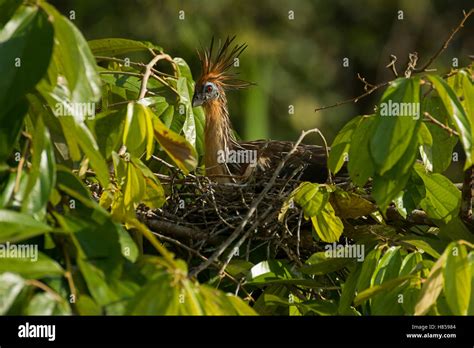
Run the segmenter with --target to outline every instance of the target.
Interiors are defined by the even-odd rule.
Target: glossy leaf
[[[300,269],[302,273],[316,275],[321,275],[333,272],[347,266],[355,260],[355,259],[346,257],[343,253],[340,257],[336,255],[331,254],[331,252],[336,253],[340,251],[342,254],[345,250],[345,246],[342,249],[328,252],[328,248],[326,252],[318,252],[314,254],[306,261],[304,266]]]
[[[372,158],[369,151],[369,141],[372,134],[376,119],[374,116],[364,116],[352,135],[350,148],[349,151],[349,157],[348,170],[351,178],[356,185],[363,186],[374,173],[374,166]]]
[[[175,163],[183,172],[188,173],[196,168],[197,164],[197,155],[195,150],[192,146],[186,139],[167,128],[158,117],[154,117],[153,120],[155,138],[168,155],[172,158]]]
[[[2,257],[2,261],[0,264],[0,273],[7,272],[13,272],[20,275],[25,278],[30,279],[36,279],[46,277],[59,276],[63,275],[64,271],[58,263],[43,253],[39,252],[36,254],[34,247],[39,247],[36,245],[23,245],[30,248],[31,257]],[[21,251],[22,246],[16,244],[15,248]]]
[[[30,301],[25,311],[25,315],[35,315],[39,316],[44,315],[71,315],[71,310],[67,301],[64,299],[60,301],[52,296],[52,294],[46,292],[42,292],[34,295],[34,297]]]
[[[43,234],[52,230],[52,227],[46,224],[39,222],[29,215],[9,210],[2,210],[0,212],[0,222],[1,226],[0,231],[0,243],[9,242],[13,243],[19,241],[31,238],[32,237]]]
[[[31,167],[29,175],[22,208],[22,212],[34,214],[36,216],[43,217],[45,213],[47,203],[55,183],[56,177],[56,164],[52,145],[49,133],[45,128],[42,119],[38,118],[35,127],[35,131],[33,138],[32,152],[33,152]]]
[[[55,8],[43,1],[41,5],[52,19],[55,32],[55,41],[52,65],[51,64],[50,69],[56,69],[59,76],[63,76],[56,81],[51,81],[49,87],[44,86],[43,91],[50,97],[49,101],[53,109],[56,109],[58,105],[54,104],[53,100],[57,103],[82,103],[94,103],[98,101],[101,95],[101,83],[95,60],[81,32],[75,27],[73,23],[60,14]],[[85,109],[74,107],[72,114],[78,123],[91,115],[86,114]]]
[[[329,194],[324,190],[320,189],[319,184],[307,182],[302,182],[292,195],[294,198],[294,202],[298,204],[303,210],[305,218],[313,217],[319,214],[327,203],[329,198]]]
[[[443,289],[444,279],[444,269],[447,257],[447,251],[449,248],[449,246],[446,250],[436,262],[431,269],[428,277],[423,284],[419,299],[415,307],[415,315],[423,315],[427,313],[430,309],[436,302]]]
[[[454,124],[456,129],[460,135],[460,140],[463,146],[464,151],[466,155],[466,161],[464,166],[464,170],[473,164],[474,155],[473,138],[473,130],[474,124],[469,118],[455,93],[449,85],[440,77],[436,75],[430,75],[429,78],[442,101],[446,109],[451,120]]]
[[[332,173],[336,174],[342,167],[346,159],[349,155],[349,150],[351,143],[352,136],[354,132],[359,125],[362,119],[362,116],[357,116],[345,125],[342,130],[338,133],[331,146],[331,150],[329,154],[328,163],[329,168]]]
[[[425,153],[427,154],[428,159],[432,164],[432,172],[441,173],[445,171],[451,163],[453,154],[454,147],[459,139],[440,127],[430,123],[425,123],[433,139],[431,146],[424,146]],[[423,102],[422,108],[423,112],[427,112],[438,121],[444,124],[448,122],[446,110],[440,98],[438,97],[433,97],[429,98],[426,98]]]
[[[377,111],[377,115],[373,131],[373,136],[370,137],[370,152],[375,163],[377,172],[382,175],[392,168],[402,157],[407,150],[412,140],[416,135],[415,131],[420,120],[419,83],[418,77],[409,79],[399,78],[392,82],[383,95]]]
[[[54,30],[48,17],[44,12],[33,6],[20,6],[14,15],[0,31],[0,77],[0,104],[2,108],[0,111],[0,124],[6,112],[28,92],[32,89],[45,73],[49,64],[52,52]]]
[[[23,278],[13,273],[8,272],[6,273],[0,274],[0,315],[4,315],[6,314],[25,285],[25,282]]]
[[[426,190],[426,196],[421,202],[421,206],[431,218],[447,223],[459,214],[461,198],[461,194],[451,181],[442,175],[436,173],[432,174],[426,173],[424,167],[420,165],[416,165],[415,170],[424,182]]]
[[[447,302],[454,315],[467,315],[470,301],[471,291],[471,270],[465,245],[458,243],[451,243],[447,249],[447,256],[444,271],[444,291]]]
[[[139,41],[127,39],[119,38],[108,38],[104,39],[91,40],[87,42],[93,54],[97,56],[106,56],[111,57],[125,54],[126,53],[142,51],[147,51],[151,49],[155,51],[162,51],[162,48],[149,42],[145,41]]]
[[[342,222],[339,217],[336,216],[333,208],[330,203],[327,203],[318,215],[311,217],[312,224],[317,234],[321,239],[323,241],[329,243],[333,242],[338,241],[343,231],[344,227]]]

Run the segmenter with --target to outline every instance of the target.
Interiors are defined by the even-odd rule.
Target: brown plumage
[[[280,162],[293,147],[293,143],[285,141],[275,141],[261,140],[246,142],[236,142],[232,128],[227,105],[226,91],[248,87],[251,83],[238,79],[231,71],[235,61],[247,46],[243,44],[231,47],[235,37],[226,39],[215,55],[213,51],[214,41],[213,39],[209,49],[199,54],[201,65],[201,74],[196,82],[193,100],[193,106],[202,105],[206,115],[205,138],[205,152],[204,159],[206,170],[206,174],[218,182],[240,181],[254,175],[273,172]],[[301,179],[316,182],[325,182],[327,178],[326,155],[325,149],[319,146],[302,144],[287,162],[281,173],[282,176],[288,176],[299,170],[303,173]],[[233,161],[223,160],[223,154],[232,153],[237,157],[242,153],[247,160],[251,157],[252,161],[241,161],[237,163],[228,163]]]

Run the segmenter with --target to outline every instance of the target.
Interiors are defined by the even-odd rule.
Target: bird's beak
[[[197,107],[202,105],[204,101],[202,97],[201,99],[198,94],[194,94],[192,101],[192,105],[193,107]]]

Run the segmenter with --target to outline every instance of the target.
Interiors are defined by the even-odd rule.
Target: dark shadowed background
[[[159,45],[169,54],[182,57],[189,63],[196,78],[200,70],[195,48],[208,45],[212,36],[218,39],[237,34],[237,41],[248,43],[248,48],[241,57],[239,70],[241,78],[255,82],[257,86],[245,91],[231,92],[228,96],[233,124],[243,139],[270,138],[284,140],[295,140],[302,129],[320,127],[330,143],[343,124],[356,115],[371,113],[379,93],[355,103],[315,113],[313,109],[355,96],[363,92],[363,85],[357,78],[358,72],[371,83],[384,81],[394,77],[386,67],[390,54],[396,54],[398,71],[404,70],[409,52],[418,52],[420,65],[434,54],[462,17],[462,10],[472,7],[473,1],[439,1],[419,0],[379,1],[375,0],[355,1],[265,0],[217,1],[185,0],[181,1],[131,0],[110,1],[106,0],[53,0],[53,4],[67,17],[74,10],[75,23],[88,39],[116,37],[150,41]],[[473,25],[469,23],[434,65],[442,72],[449,71],[453,58],[458,58],[460,66],[468,65],[468,55],[474,54]],[[343,58],[349,58],[349,67],[343,67]],[[294,105],[294,114],[289,114],[289,105]],[[290,10],[295,19],[289,19]]]

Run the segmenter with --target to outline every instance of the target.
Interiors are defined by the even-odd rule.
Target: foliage
[[[297,233],[311,234],[316,248],[301,262],[257,249],[247,257],[231,257],[220,275],[208,269],[197,277],[189,277],[188,268],[200,262],[161,242],[135,212],[140,205],[152,209],[165,208],[169,198],[182,188],[179,180],[199,173],[203,152],[204,114],[200,108],[192,108],[193,79],[188,65],[182,58],[172,58],[154,43],[115,38],[87,41],[76,27],[45,1],[23,2],[1,2],[0,59],[0,239],[4,251],[15,246],[40,246],[37,260],[2,254],[0,265],[0,314],[69,314],[92,315],[142,314],[231,315],[273,314],[302,315],[437,314],[474,315],[474,238],[470,224],[462,219],[462,198],[459,189],[442,174],[452,160],[452,149],[458,140],[463,147],[466,171],[473,165],[474,92],[472,66],[453,71],[446,76],[422,73],[393,80],[383,94],[375,114],[356,117],[345,126],[333,142],[328,164],[334,175],[346,167],[354,185],[344,189],[332,182],[321,184],[302,182],[278,209],[282,223],[289,212],[298,209],[311,223]],[[129,52],[151,53],[151,59],[166,65],[162,70],[122,57]],[[384,115],[387,105],[413,105],[415,113],[406,112],[398,117]],[[172,188],[160,180],[171,165],[180,171]],[[413,212],[423,210],[425,221],[412,223]],[[361,255],[352,252],[356,246],[363,247]]]

